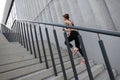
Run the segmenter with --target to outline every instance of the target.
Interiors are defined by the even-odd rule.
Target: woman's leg
[[[83,58],[83,53],[81,48],[80,47],[80,43],[78,37],[76,35],[75,41],[75,45],[79,50],[79,51]]]
[[[68,38],[69,44],[71,49],[72,47],[73,51],[74,56],[77,52],[78,50],[78,48],[74,47],[73,46],[70,42],[74,40],[74,37],[72,31],[71,34]],[[68,44],[66,42],[65,40],[65,44]]]
[[[74,47],[73,46],[70,42],[74,40],[75,39],[71,36],[67,37],[67,38],[69,42],[70,48]],[[67,42],[65,40],[65,45],[67,45]]]
[[[75,44],[77,48],[78,48],[81,55],[82,55],[82,59],[80,63],[81,64],[85,64],[85,62],[82,50],[80,47],[80,43],[78,37],[76,37],[75,40]]]

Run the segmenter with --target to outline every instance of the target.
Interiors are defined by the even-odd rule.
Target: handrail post
[[[52,61],[52,63],[54,71],[54,75],[57,76],[57,74],[58,76],[57,71],[54,59],[53,52],[51,46],[50,38],[49,37],[48,30],[49,29],[45,28],[47,39],[49,48],[50,54]]]
[[[7,38],[9,35],[10,41],[11,42],[13,38],[13,36],[10,36],[14,33],[10,30],[10,34],[8,34],[8,29],[7,32]]]
[[[73,58],[72,52],[70,48],[69,41],[68,41],[66,32],[64,32],[64,36],[67,44],[68,54],[69,52],[70,61],[72,66],[73,72],[75,79],[75,80],[79,80],[78,77],[78,76],[75,65]]]
[[[21,44],[21,37],[20,30],[20,26],[19,22],[17,22],[18,30],[18,37],[19,35],[18,39],[17,39],[20,44]]]
[[[63,61],[60,48],[57,36],[56,31],[54,28],[53,31],[54,35],[57,48],[60,61],[60,63],[61,65],[64,78],[64,80],[67,80],[67,77],[65,69],[63,62]]]
[[[33,49],[35,58],[37,58],[36,49],[35,51],[35,46],[34,42],[32,29],[32,25],[30,23],[30,27],[31,37]]]
[[[29,31],[28,26],[28,24],[26,24],[27,32],[29,45],[29,49],[31,54],[32,54],[32,49],[31,44]]]
[[[80,44],[81,42],[81,47],[83,54],[83,56],[85,60],[86,66],[90,80],[94,80],[93,76],[90,65],[88,59],[84,45],[82,38],[82,37],[79,33],[78,37]]]
[[[40,49],[38,39],[36,30],[36,26],[34,24],[34,29],[36,42],[38,52],[39,58],[40,63],[42,63],[42,59]]]
[[[28,44],[26,31],[26,26],[24,22],[24,32],[26,44],[27,51],[29,51]]]
[[[106,66],[110,79],[111,80],[115,80],[114,74],[113,73],[112,68],[110,64],[109,59],[107,55],[107,53],[104,45],[103,40],[101,40],[99,35],[98,33],[99,42],[98,40],[100,48],[102,53],[103,59],[104,57],[104,61],[106,65]]]
[[[15,42],[17,42],[19,37],[18,35],[18,31],[19,29],[17,23],[15,23]]]
[[[19,33],[19,26],[17,21],[16,24],[17,29],[16,32],[17,30],[16,40],[18,43],[20,38]]]
[[[26,47],[25,44],[25,40],[24,36],[23,25],[21,21],[21,24],[22,36],[24,48]]]
[[[22,27],[21,29],[22,25],[19,21],[19,33],[21,37],[20,42],[23,47],[24,41],[22,34]]]
[[[39,32],[41,40],[43,51],[44,56],[45,60],[46,67],[48,70],[49,67],[46,54],[45,48],[44,44],[43,37],[40,25],[39,28]]]

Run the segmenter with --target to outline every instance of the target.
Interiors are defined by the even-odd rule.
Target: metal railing
[[[115,80],[114,74],[113,74],[111,66],[108,58],[104,44],[99,35],[100,34],[108,35],[113,36],[120,37],[120,32],[109,31],[103,30],[94,29],[90,28],[86,28],[78,26],[76,26],[72,27],[59,24],[44,23],[32,21],[20,20],[15,20],[15,21],[12,27],[12,30],[8,29],[5,25],[2,25],[2,31],[6,38],[10,41],[17,41],[26,48],[28,48],[26,49],[32,53],[30,54],[34,54],[35,58],[39,58],[37,56],[35,47],[37,47],[37,51],[38,49],[40,63],[44,62],[42,60],[41,53],[39,45],[38,35],[36,29],[36,25],[39,25],[39,36],[41,40],[42,44],[42,46],[45,62],[46,68],[48,69],[49,67],[46,53],[45,48],[43,37],[43,34],[41,30],[41,25],[45,25],[45,31],[47,39],[50,52],[50,54],[54,71],[55,76],[59,75],[58,74],[55,63],[54,56],[52,50],[50,38],[50,36],[48,32],[48,28],[46,27],[53,27],[53,32],[55,41],[57,48],[58,53],[63,74],[64,78],[64,80],[67,80],[67,75],[65,69],[61,52],[58,38],[57,33],[55,27],[68,28],[76,29],[76,30],[88,32],[95,33],[98,35],[98,41],[104,60],[106,65],[107,71],[108,69],[109,76],[111,80]],[[88,73],[90,80],[94,80],[93,76],[88,59],[86,52],[86,50],[83,41],[82,37],[79,33],[78,37],[81,44],[81,46],[82,50],[86,65]],[[72,67],[75,80],[79,80],[75,65],[69,43],[67,37],[66,32],[64,32],[64,36],[67,43],[67,47],[69,55],[70,60]],[[33,31],[34,29],[34,33]],[[35,45],[36,44],[38,45]]]

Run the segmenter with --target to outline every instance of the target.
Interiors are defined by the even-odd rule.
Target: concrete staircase
[[[48,59],[49,69],[46,69],[45,63],[44,61],[44,57],[42,53],[42,57],[43,63],[39,63],[39,59],[37,57],[35,60],[34,55],[31,55],[29,51],[28,51],[24,48],[19,43],[15,42],[9,43],[4,36],[0,32],[0,80],[64,80],[63,76],[59,59],[59,57],[57,53],[57,51],[54,45],[52,45],[55,61],[56,66],[58,74],[58,76],[54,76],[54,73],[52,65],[51,58],[49,52],[48,47],[46,47],[47,57]],[[110,80],[107,72],[103,64],[95,64],[94,61],[90,60],[89,59],[90,64],[95,80]],[[86,66],[84,65],[80,65],[80,60],[81,58],[77,56],[74,56],[74,60],[76,67],[79,79],[82,80],[89,80],[89,78],[86,70]],[[62,50],[62,54],[65,67],[67,75],[68,80],[75,80],[73,76],[73,72],[71,66],[71,65],[68,54],[67,53],[65,50],[61,49]],[[113,68],[114,75],[117,76],[116,71]],[[46,42],[45,45],[46,46],[47,46]],[[118,79],[119,80],[120,80],[119,76]],[[41,49],[42,51],[42,48]]]

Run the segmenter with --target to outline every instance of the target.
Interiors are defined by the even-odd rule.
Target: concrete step
[[[62,72],[60,73],[59,73],[57,77],[53,76],[43,79],[45,80],[64,80],[64,77]],[[86,65],[84,64],[82,65],[76,65],[76,69],[78,74],[79,74],[84,71],[86,70]],[[73,77],[73,71],[71,67],[70,69],[66,70],[67,78],[69,80]],[[90,62],[90,65],[91,67],[94,66],[94,62],[92,60],[88,62]]]
[[[23,57],[27,56],[31,56],[30,52],[23,49],[22,48],[20,52],[19,50],[17,51],[18,50],[13,50],[13,53],[11,49],[11,51],[7,50],[3,52],[0,52],[0,59],[9,58],[11,58],[23,56]],[[23,51],[22,52],[22,50],[23,50]]]
[[[68,54],[67,55],[63,53],[62,57],[63,59],[64,61],[64,59],[69,60],[70,60]],[[57,54],[52,55],[54,56],[54,59],[58,59],[59,61],[59,55]],[[78,56],[73,56],[74,59],[79,58],[80,61],[82,58],[83,57]],[[51,55],[47,56],[47,60],[50,61],[51,61],[51,56],[49,56]],[[45,61],[44,56],[42,56],[42,60]]]
[[[0,65],[11,63],[23,60],[31,59],[35,57],[32,55],[28,55],[30,56],[24,56],[12,57],[8,57],[0,58]]]
[[[0,38],[0,44],[4,44],[2,43],[6,44],[4,43],[9,43],[8,40],[4,39],[5,38]]]
[[[57,54],[52,55],[54,56],[54,60],[55,59],[59,58],[59,55]],[[49,54],[47,57],[47,60],[51,60],[51,56]],[[69,58],[69,56],[65,54],[63,54],[62,57],[66,57]],[[42,56],[42,57],[44,61],[44,56]]]
[[[37,59],[29,59],[31,60],[20,61],[22,62],[13,63],[1,66],[0,67],[0,73],[3,73],[14,70],[15,69],[21,68],[27,66],[28,66],[39,63],[39,60]]]
[[[4,35],[0,32],[0,43],[1,41],[4,42],[8,42]]]
[[[38,64],[26,67],[15,70],[4,73],[0,74],[0,76],[1,80],[6,80],[15,78],[23,76],[37,71],[43,70],[44,72],[43,68],[44,69],[48,71],[50,69],[51,69],[52,73],[53,71],[52,67],[50,68],[49,69],[45,69],[45,63],[40,63],[42,64]],[[59,63],[60,63],[58,58],[56,61],[55,59],[56,64],[59,64],[59,65],[56,66],[60,69],[60,65]],[[65,60],[67,59],[65,58],[63,59],[66,59],[64,60],[65,62],[67,67],[69,63],[69,67],[70,66],[70,62],[66,62]],[[49,60],[49,65],[52,66],[51,60],[50,62]],[[51,75],[50,73],[49,75]],[[67,61],[68,61],[69,60],[67,60]],[[77,60],[76,61],[77,63]],[[58,69],[57,68],[57,70],[58,70]],[[43,74],[43,73],[42,72],[42,74]]]
[[[49,56],[50,54],[50,53],[49,49],[45,49],[46,55]],[[52,49],[53,54],[58,54],[58,53],[57,49]],[[61,49],[61,53],[65,53],[62,55],[67,54],[68,54],[68,53],[62,50]],[[42,48],[40,51],[42,56],[44,56]],[[38,56],[38,51],[36,49],[37,54]]]
[[[8,49],[9,53],[10,52],[12,51],[12,53],[13,53],[13,48],[15,50],[14,53],[16,51],[17,52],[25,50],[26,52],[26,48],[25,48],[22,46],[17,42],[11,42],[13,43],[2,44],[4,45],[0,46],[0,50],[1,48],[3,52],[5,51],[7,54],[7,52]],[[50,53],[49,49],[47,45],[47,43],[44,44],[46,45],[45,48],[46,55],[50,55]],[[52,50],[54,54],[58,53],[56,48],[55,45],[52,44]],[[44,56],[44,55],[43,53],[42,55],[43,51],[41,44],[39,42],[40,47],[40,51],[42,56]],[[61,49],[62,54],[63,52],[67,52],[65,50]],[[38,51],[36,47],[37,46],[35,46],[37,54],[38,57]],[[6,49],[7,48],[7,51],[3,49]],[[19,49],[23,49],[24,50],[19,50]],[[11,51],[10,51],[9,50],[11,50]],[[32,49],[32,51],[33,51],[33,50]],[[4,54],[4,53],[3,53],[3,54]]]
[[[2,40],[7,42],[8,41],[4,35],[2,34],[0,34],[0,42]]]
[[[17,58],[17,57],[26,57],[26,56],[31,56],[31,54],[29,52],[26,52],[26,53],[25,52],[14,53],[15,54],[11,53],[11,54],[0,54],[0,60],[3,60],[6,59],[7,60],[7,59],[11,59],[16,57]],[[33,55],[32,55],[33,56]]]
[[[3,45],[5,46],[0,46],[0,49],[8,49],[19,48],[17,49],[22,48],[26,49],[22,46],[21,46],[14,44],[16,45],[10,44],[6,45],[7,46]]]
[[[22,51],[22,53],[25,53],[23,51],[25,51],[26,53],[27,49],[22,46],[15,44],[16,45],[12,44],[9,44],[5,46],[0,46],[0,52],[1,50],[0,55],[3,54],[12,54],[17,53]],[[50,55],[50,53],[49,49],[45,49],[46,53],[46,55]],[[52,50],[54,54],[57,54],[58,53],[56,49],[54,49]],[[44,56],[42,48],[41,49],[40,51],[42,56]],[[39,50],[36,49],[37,54],[38,56],[38,52],[37,51]],[[63,52],[65,51],[60,51]]]
[[[91,68],[93,75],[93,77],[95,77],[101,73],[104,69],[104,65],[103,64],[100,64],[96,65]],[[78,75],[79,79],[82,80],[90,80],[88,74],[87,70],[83,72]],[[73,77],[71,80],[75,80]],[[101,80],[102,80],[102,79],[101,78]]]
[[[31,60],[27,60],[14,63],[8,64],[1,66],[0,67],[0,73],[5,73],[3,72],[10,71],[16,69],[21,68],[28,65],[39,63],[39,59],[29,59]],[[65,61],[69,61],[69,57],[67,56],[63,56],[63,60]],[[59,61],[59,58],[54,58],[56,63],[60,62]],[[49,57],[48,61],[51,62],[51,59]],[[44,63],[44,60],[43,61]]]
[[[23,52],[22,50],[21,52],[13,53],[1,53],[0,51],[0,60],[7,58],[6,59],[17,57],[22,57],[29,56],[30,55],[31,57],[30,51],[29,53],[29,51],[27,52],[28,51],[24,52],[26,51]],[[54,58],[59,58],[58,53],[55,53],[53,54]],[[67,56],[69,54],[67,53],[62,53],[62,56]],[[48,60],[52,58],[51,57],[50,55],[47,55],[47,58]],[[44,59],[44,55],[42,55],[43,60]],[[33,56],[35,55],[32,55],[32,57]]]
[[[103,72],[98,75],[95,79],[96,80],[110,80],[107,70],[104,70]],[[113,69],[114,76],[116,77],[117,75],[116,71]]]
[[[57,49],[53,44],[52,46],[52,50],[54,54],[58,53]],[[50,55],[49,47],[47,46],[45,46],[45,49],[46,55]],[[67,52],[67,51],[61,48],[61,53],[63,53]],[[40,52],[43,53],[43,49],[41,45],[40,47]],[[38,52],[37,47],[36,49],[37,54]],[[42,44],[38,44],[40,45]],[[41,55],[43,55],[42,53]],[[33,51],[33,50],[32,49],[32,51]]]
[[[0,53],[0,61],[1,62],[0,65],[2,65],[2,64],[7,64],[9,62],[9,63],[13,62],[13,60],[15,60],[14,63],[17,60],[18,61],[18,59],[20,60],[19,58],[21,58],[21,61],[23,59],[24,60],[24,58],[29,57],[30,56],[31,57],[32,56],[32,58],[34,58],[34,55],[30,55],[30,52],[25,51],[23,52],[21,51],[21,52],[17,52],[17,53],[15,52],[15,53],[5,53],[3,54],[3,53]],[[54,54],[54,57],[56,59],[56,58],[59,58],[59,57],[57,53],[56,54]],[[65,56],[68,55],[68,53],[62,53],[62,56]],[[47,56],[47,58],[48,60],[51,60],[51,56],[49,55],[49,56]],[[42,59],[44,61],[44,55],[42,55]],[[23,48],[24,49],[24,48]],[[11,60],[12,60],[12,61]]]
[[[9,43],[7,39],[5,38],[0,38],[0,45]]]
[[[22,45],[17,42],[9,42],[5,44],[1,46],[0,47],[0,48],[9,47],[7,48],[14,47],[15,47],[19,46],[20,48],[20,46],[23,47],[23,46],[21,46]]]
[[[48,42],[46,41],[44,41],[44,45],[47,49],[49,47],[48,44]],[[51,43],[52,48],[56,48],[56,45],[55,45]],[[39,41],[39,45],[42,46],[41,41]],[[36,42],[34,42],[35,44],[36,46]]]
[[[20,52],[16,54],[16,53],[13,54],[12,52],[11,54],[0,54],[0,60],[3,61],[5,60],[5,61],[8,60],[9,61],[10,59],[14,59],[15,60],[17,58],[21,57],[21,58],[24,58],[29,56],[33,56],[34,59],[34,55],[31,55],[30,52],[26,52],[26,53],[25,52],[24,53],[21,53]],[[56,59],[59,58],[58,54],[57,53],[53,55],[55,60]],[[50,55],[47,56],[47,60],[51,60],[51,56]],[[62,54],[63,57],[66,57],[67,56],[67,57],[70,58],[68,57],[68,54],[64,54],[64,53]],[[42,59],[44,61],[44,56],[42,56]],[[75,58],[77,57],[77,56]],[[15,58],[15,59],[14,59]]]
[[[18,48],[5,48],[1,49],[0,47],[0,55],[7,54],[16,54],[14,53],[19,54],[21,53],[22,54],[23,53],[27,53],[27,50],[26,49],[21,47],[20,48],[16,47]],[[30,52],[29,51],[29,53],[30,53]]]
[[[54,73],[53,68],[48,68],[50,69],[47,69],[40,71],[37,72],[23,77],[16,79],[14,80],[42,80],[47,77],[54,75]],[[66,62],[64,63],[65,67],[65,69],[67,69],[71,68],[71,64],[69,60],[68,62]],[[61,65],[60,64],[56,66],[57,70],[57,72],[61,72]],[[79,65],[79,62],[76,58],[75,63],[77,65]],[[91,63],[92,64],[93,64],[92,60]],[[52,80],[52,79],[51,78],[51,80]]]
[[[27,61],[34,59],[36,58],[29,58],[31,59],[27,59],[14,62],[2,64],[0,66],[3,66],[16,63]]]
[[[10,43],[8,41],[0,40],[0,44],[1,46],[5,44],[6,44]]]
[[[120,80],[120,76],[119,74],[116,78],[116,80]]]
[[[21,44],[15,43],[16,44],[11,43],[7,42],[9,43],[1,44],[0,43],[0,48],[11,48],[20,47],[24,47],[20,45]]]
[[[25,56],[30,55],[30,52],[28,51],[29,52],[25,51],[27,52],[23,51],[25,52],[20,51],[22,52],[12,53],[0,53],[0,58],[4,56],[8,57],[11,56],[18,56],[27,55]]]
[[[63,55],[61,56],[69,55],[67,54],[69,53],[65,52],[60,53]],[[54,52],[53,54],[54,56],[59,54],[57,53],[59,52]],[[46,53],[46,56],[49,57],[50,55],[50,53]],[[42,56],[44,57],[44,54],[42,52],[41,55]]]

